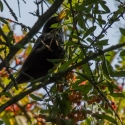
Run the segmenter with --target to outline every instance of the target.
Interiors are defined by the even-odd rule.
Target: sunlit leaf
[[[117,53],[115,51],[111,51],[106,54],[106,59],[111,63],[114,59]]]

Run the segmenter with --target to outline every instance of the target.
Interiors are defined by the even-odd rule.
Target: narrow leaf
[[[0,93],[1,97],[2,95],[6,96],[10,98],[12,98],[12,95],[8,92],[2,92]]]
[[[0,9],[2,13],[3,10],[3,4],[0,0]]]
[[[125,29],[121,28],[119,28],[119,29],[121,33],[121,34],[125,36]]]
[[[93,116],[97,119],[104,119],[109,120],[107,121],[114,123],[112,124],[117,124],[117,121],[113,118],[107,115],[103,114],[95,114],[97,113],[93,114]]]
[[[120,52],[120,56],[125,56],[125,50],[123,50]]]
[[[76,57],[68,61],[61,65],[61,68],[60,66],[59,71],[61,71],[69,67],[72,63],[78,59],[78,57]]]
[[[107,45],[108,45],[108,39],[104,39],[106,40],[102,40],[95,43],[94,45],[104,45],[102,46]]]
[[[115,71],[117,72],[112,72],[110,75],[113,77],[125,77],[125,71]]]
[[[102,8],[107,12],[105,13],[110,13],[110,9],[104,4],[101,4]],[[101,3],[101,2],[100,1],[100,3]]]
[[[38,101],[42,101],[41,97],[39,97],[33,94],[30,94],[30,97],[34,100]]]
[[[92,26],[94,27],[89,28],[84,35],[83,38],[85,38],[89,35],[95,31],[96,27],[97,26]]]
[[[85,5],[83,6],[87,6],[95,3],[100,0],[87,0],[83,3]]]
[[[115,93],[111,94],[111,96],[116,97],[125,97],[122,93]]]

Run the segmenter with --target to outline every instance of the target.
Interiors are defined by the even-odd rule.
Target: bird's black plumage
[[[45,24],[43,28],[42,34],[37,40],[31,52],[25,61],[19,73],[16,78],[17,85],[25,82],[29,82],[31,78],[38,79],[36,78],[42,77],[46,75],[47,75],[49,69],[53,68],[54,65],[46,59],[58,59],[63,51],[63,47],[62,49],[61,45],[63,42],[63,37],[61,28],[51,28],[51,25],[56,23],[60,24],[61,22],[62,21],[57,19],[59,18],[57,16],[55,17],[51,17]],[[11,83],[2,91],[4,92],[11,88],[13,85],[13,83]]]

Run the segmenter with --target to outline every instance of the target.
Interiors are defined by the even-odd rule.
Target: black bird
[[[50,70],[54,65],[52,63],[47,60],[48,59],[56,59],[61,58],[60,55],[63,55],[64,51],[63,47],[61,45],[63,44],[63,40],[62,29],[57,27],[58,28],[52,28],[51,25],[54,24],[61,24],[62,18],[61,16],[61,18],[58,16],[54,16],[56,17],[51,17],[45,24],[43,28],[42,34],[37,40],[31,52],[25,61],[19,73],[16,78],[16,80],[17,84],[26,83],[24,82],[29,82],[31,79],[32,78],[36,79],[43,76],[47,75],[49,69]],[[14,84],[12,81],[11,83],[7,85],[3,91],[4,92],[8,91]]]

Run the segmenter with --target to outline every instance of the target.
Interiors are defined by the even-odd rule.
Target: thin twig
[[[19,17],[21,17],[20,8],[20,4],[19,0],[17,0],[19,13]]]
[[[30,30],[32,28],[28,26],[26,26],[26,25],[12,20],[8,18],[2,17],[0,15],[0,19],[1,18],[5,20],[9,21],[21,26],[23,29],[24,27]]]
[[[18,19],[16,15],[13,11],[9,5],[6,1],[7,0],[3,0],[6,5],[14,18],[14,19],[18,21]]]

